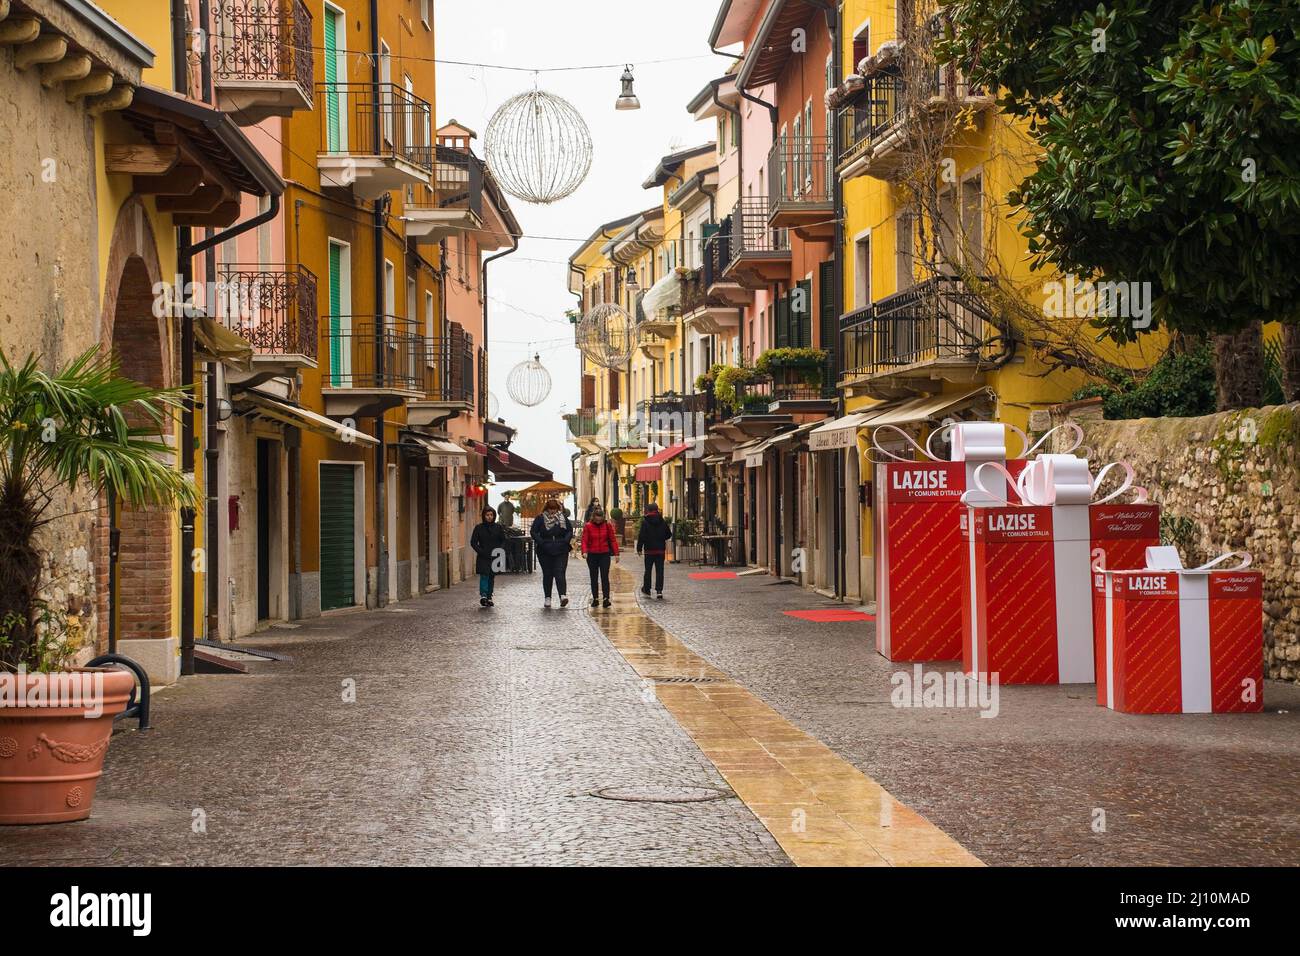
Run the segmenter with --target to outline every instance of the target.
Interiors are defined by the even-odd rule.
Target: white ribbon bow
[[[1001,462],[990,461],[977,466],[973,478],[976,489],[984,494],[984,499],[969,490],[962,495],[963,503],[976,506],[998,503],[994,494],[984,483],[983,472],[988,467],[999,473],[1014,487],[1022,505],[1029,506],[1047,506],[1070,504],[1102,504],[1113,500],[1131,489],[1136,493],[1134,504],[1147,503],[1147,489],[1133,484],[1135,471],[1127,461],[1112,462],[1102,467],[1094,479],[1089,470],[1087,459],[1065,454],[1044,454],[1030,462],[1017,478]],[[1118,487],[1100,499],[1095,497],[1107,474],[1114,468],[1121,468],[1125,476]]]
[[[936,461],[996,461],[1011,458],[1026,458],[1033,454],[1056,432],[1066,430],[1072,434],[1075,442],[1062,453],[1071,453],[1081,445],[1084,437],[1083,429],[1073,421],[1051,428],[1031,445],[1027,435],[1016,426],[997,422],[949,422],[930,432],[923,448],[907,432],[894,425],[881,425],[872,431],[872,451],[896,461],[907,462],[912,460],[896,454],[881,445],[879,437],[882,432],[893,432],[925,459]],[[933,451],[932,442],[950,430],[954,430],[951,459],[943,459]],[[1016,455],[1008,455],[1006,447],[1004,428],[1011,431],[1021,439],[1021,451]]]

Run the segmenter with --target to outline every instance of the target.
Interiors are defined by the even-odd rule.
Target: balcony
[[[733,306],[744,307],[753,301],[753,292],[725,274],[731,259],[733,216],[728,215],[722,222],[717,233],[706,241],[704,248],[703,281],[706,292],[717,301]]]
[[[769,377],[763,377],[737,387],[737,403],[740,414],[757,414],[822,411],[821,406],[834,398],[835,391],[833,383],[810,384],[805,382],[776,380]]]
[[[328,368],[321,382],[326,414],[338,418],[370,417],[424,396],[427,343],[414,322],[393,315],[331,315],[326,317],[322,336],[324,352],[328,358]]]
[[[711,294],[705,280],[705,270],[701,268],[691,271],[682,277],[681,312],[686,326],[702,334],[724,334],[737,328],[739,324],[739,307],[728,303],[719,296]]]
[[[419,364],[419,374],[423,393],[407,403],[408,422],[414,425],[435,426],[475,408],[475,368],[476,360],[473,336],[462,331],[459,325],[452,323],[448,335],[422,340],[424,347]]]
[[[791,255],[787,230],[770,228],[768,224],[768,197],[743,197],[738,202],[732,214],[732,228],[729,245],[730,259],[722,275],[748,289],[764,289],[777,280],[789,280],[791,273]]]
[[[838,113],[841,150],[837,160],[837,174],[844,180],[864,175],[890,182],[905,178],[908,167],[915,162],[916,151],[925,137],[939,127],[947,128],[955,115],[963,110],[991,108],[995,100],[981,89],[970,86],[952,66],[939,66],[930,78],[919,102],[910,104],[904,78],[893,71],[868,77],[861,93]],[[909,108],[915,113],[909,120]]]
[[[483,227],[483,168],[480,160],[468,152],[443,145],[435,145],[432,185],[420,184],[413,187],[412,198],[404,207],[407,235],[417,243],[435,243],[456,235],[479,230]]]
[[[231,377],[249,386],[305,368],[315,368],[318,350],[317,281],[313,273],[299,265],[226,264],[218,269],[217,280],[219,285],[218,312],[222,323],[253,345],[253,367],[250,373],[231,373]]]
[[[251,126],[273,117],[288,118],[297,110],[311,110],[313,103],[313,76],[312,15],[303,0],[218,0],[214,14],[213,83],[218,107],[229,114],[241,126]]]
[[[982,299],[968,290],[959,278],[940,275],[841,317],[844,373],[840,384],[865,384],[867,391],[884,398],[928,390],[927,384],[953,373],[966,383],[997,350],[991,346],[988,325],[990,314]]]
[[[602,414],[593,408],[585,408],[573,413],[564,414],[567,432],[567,441],[574,443],[586,443],[600,435],[606,426]]]
[[[834,235],[836,217],[833,188],[833,144],[830,136],[779,136],[770,149],[767,164],[767,183],[772,191],[768,197],[768,226],[775,228],[791,228],[803,239],[825,239]]]
[[[319,84],[316,99],[321,105],[321,136],[317,164],[324,188],[351,188],[358,199],[374,200],[388,191],[408,186],[429,185],[433,174],[432,109],[429,103],[394,84],[344,83]]]

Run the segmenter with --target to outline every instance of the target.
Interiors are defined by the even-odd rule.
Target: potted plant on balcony
[[[771,375],[775,379],[783,376],[787,382],[792,378],[804,384],[817,386],[821,384],[824,367],[829,354],[823,349],[800,347],[769,348],[760,355],[755,366],[760,373]]]
[[[34,356],[16,366],[0,351],[0,600],[0,724],[0,824],[60,822],[88,818],[116,714],[124,710],[134,684],[133,673],[115,668],[77,668],[72,665],[83,639],[79,617],[52,603],[45,594],[42,529],[61,515],[53,513],[61,492],[115,493],[124,504],[164,506],[198,503],[197,487],[165,461],[173,451],[162,439],[164,415],[182,404],[180,391],[155,389],[119,376],[116,362],[93,348],[52,374],[41,370]]]
[[[714,397],[721,405],[734,411],[740,404],[737,395],[737,387],[753,381],[757,374],[754,368],[746,366],[715,366],[716,372],[714,376]]]

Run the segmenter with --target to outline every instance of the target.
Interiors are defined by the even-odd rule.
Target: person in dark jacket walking
[[[636,543],[637,552],[644,555],[645,568],[643,582],[642,593],[649,596],[651,592],[652,574],[653,570],[656,597],[661,600],[663,596],[666,544],[673,539],[673,532],[671,527],[661,514],[656,503],[652,502],[646,506],[646,513],[641,522]]]
[[[541,566],[545,608],[551,607],[553,585],[557,590],[561,607],[567,607],[569,602],[567,595],[567,564],[573,537],[573,528],[557,499],[548,499],[542,512],[534,519],[530,530],[538,560]]]
[[[606,521],[603,510],[597,508],[592,511],[590,521],[584,526],[580,543],[582,553],[586,558],[589,570],[592,595],[591,607],[600,606],[599,594],[603,593],[603,607],[611,607],[609,578],[611,558],[617,560],[619,552],[617,536],[612,524]]]
[[[496,511],[490,507],[483,507],[481,514],[481,521],[474,529],[471,536],[470,545],[477,556],[475,569],[479,576],[480,607],[493,607],[494,581],[496,574],[506,569],[506,531],[496,520]]]

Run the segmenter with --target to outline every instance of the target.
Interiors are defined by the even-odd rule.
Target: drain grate
[[[717,683],[723,681],[723,678],[704,676],[671,676],[669,677],[660,677],[652,678],[653,682],[658,683],[680,684],[685,683],[695,684],[696,683]]]
[[[621,787],[608,787],[593,791],[591,795],[602,799],[629,802],[666,803],[672,804],[708,802],[735,797],[734,793],[728,790],[709,787],[668,787],[652,786],[646,787],[625,786]]]

